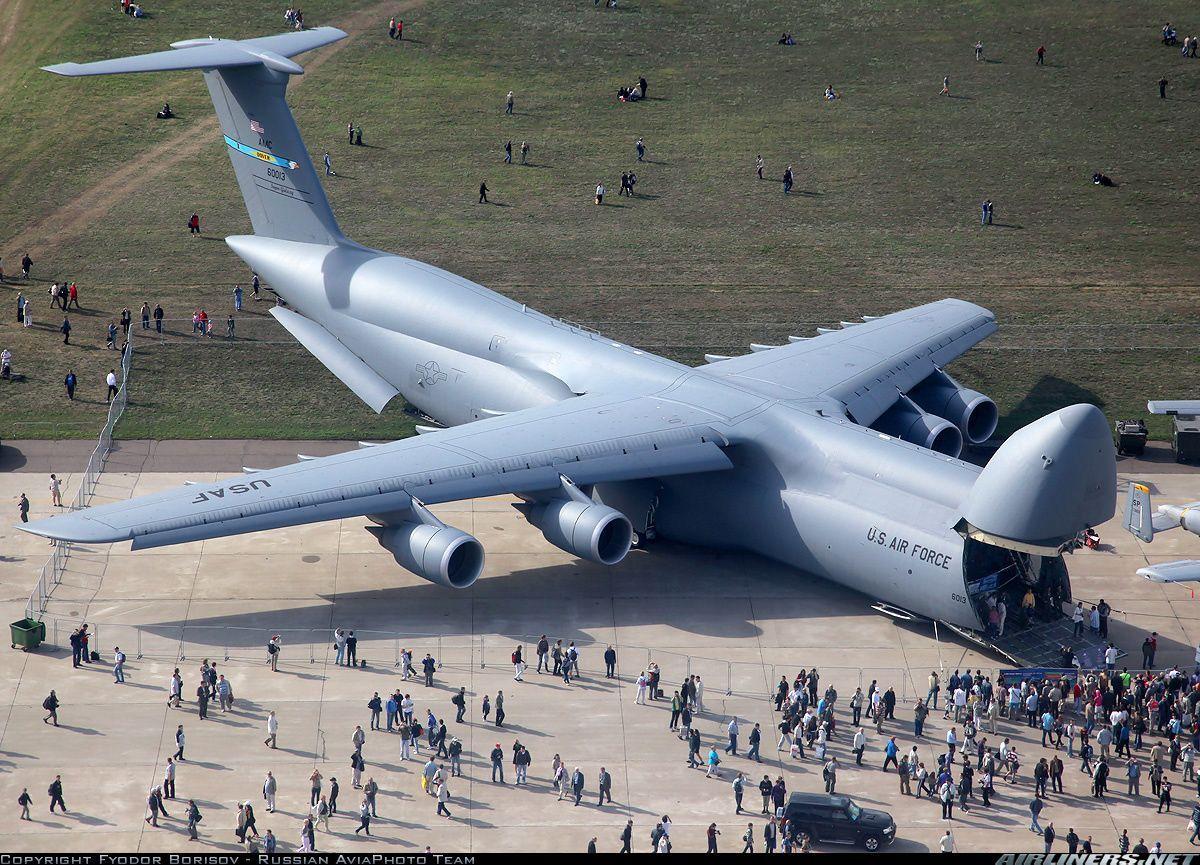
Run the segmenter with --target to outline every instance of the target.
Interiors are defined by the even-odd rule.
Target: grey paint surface
[[[1043,418],[1011,437],[984,470],[958,460],[953,435],[946,454],[928,450],[932,430],[953,426],[955,436],[979,440],[995,426],[991,401],[950,381],[939,369],[997,330],[993,314],[979,306],[951,298],[868,320],[693,369],[556,320],[437,267],[360,246],[341,237],[283,99],[288,68],[261,52],[288,57],[321,43],[315,31],[244,42],[204,42],[159,55],[51,68],[64,75],[202,67],[226,135],[241,141],[253,118],[269,118],[272,145],[295,153],[229,151],[256,233],[226,240],[286,301],[279,320],[358,396],[379,411],[395,392],[447,428],[406,440],[34,522],[21,528],[53,538],[97,542],[132,540],[135,549],[356,515],[368,515],[386,527],[417,522],[426,504],[514,491],[531,503],[531,515],[581,488],[596,507],[555,509],[578,522],[543,529],[559,545],[611,523],[615,507],[633,527],[689,543],[750,549],[926,617],[979,628],[980,574],[971,574],[966,555],[971,531],[1001,546],[1048,550],[1112,515],[1115,497],[1114,454],[1106,420],[1095,406],[1073,406]],[[295,159],[281,182],[263,184],[262,172],[277,158]],[[445,560],[448,547],[422,551],[422,558]],[[947,407],[948,419],[928,412],[930,406]]]

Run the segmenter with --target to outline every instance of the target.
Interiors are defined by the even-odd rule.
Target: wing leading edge
[[[786,345],[712,363],[703,369],[711,374],[784,387],[795,392],[798,397],[826,396],[839,400],[858,423],[869,426],[895,403],[899,394],[905,393],[997,330],[994,314],[978,305],[955,299],[946,299],[858,323]]]
[[[87,509],[17,526],[26,531],[57,540],[97,543],[132,540],[134,550],[335,519],[411,511],[415,500],[429,504],[507,493],[536,493],[560,488],[562,475],[579,485],[728,469],[733,465],[722,449],[729,442],[707,423],[714,418],[702,410],[662,403],[653,397],[605,398],[597,396],[580,398],[373,447]]]

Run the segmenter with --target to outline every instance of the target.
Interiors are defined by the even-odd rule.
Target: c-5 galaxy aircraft
[[[1072,405],[1032,423],[1006,441],[983,470],[957,459],[964,442],[984,443],[997,427],[997,408],[990,399],[957,383],[941,369],[997,329],[993,314],[978,306],[951,298],[799,338],[691,368],[565,323],[431,265],[366,248],[346,238],[336,222],[284,97],[289,77],[304,71],[290,57],[344,37],[338,29],[322,28],[242,41],[203,39],[176,43],[169,52],[47,69],[66,76],[196,69],[204,74],[255,233],[225,242],[286,301],[272,315],[362,400],[379,412],[397,393],[438,424],[413,438],[67,514],[18,527],[49,538],[89,543],[131,541],[134,550],[365,514],[380,542],[407,570],[443,587],[468,588],[480,574],[485,553],[477,540],[433,516],[428,504],[508,493],[550,543],[582,559],[616,566],[636,541],[656,535],[687,544],[751,550],[857,590],[892,614],[938,620],[978,632],[986,627],[989,599],[1034,588],[1043,610],[1056,617],[1072,595],[1060,545],[1114,513],[1114,450],[1106,419],[1094,405]]]

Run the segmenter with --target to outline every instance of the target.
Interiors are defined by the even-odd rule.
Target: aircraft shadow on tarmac
[[[570,586],[565,611],[556,608],[550,617],[554,625],[539,624],[531,613],[520,613],[526,625],[512,625],[502,620],[487,623],[484,631],[500,632],[506,640],[536,639],[538,633],[553,629],[552,639],[575,640],[583,646],[593,643],[592,633],[614,627],[612,604],[593,603],[611,598],[645,602],[621,604],[617,625],[623,628],[663,625],[693,634],[701,640],[714,638],[754,639],[764,634],[756,622],[795,618],[872,617],[871,599],[843,586],[746,552],[706,550],[659,540],[647,549],[632,552],[625,563],[609,568],[579,561],[524,570],[482,579],[472,589],[454,591],[448,598],[453,602],[471,601],[484,608],[492,604],[502,608],[531,598],[553,597],[547,590]],[[424,583],[318,596],[311,608],[269,609],[210,617],[141,625],[142,631],[177,640],[185,628],[184,640],[196,647],[211,645],[213,651],[263,646],[262,633],[286,621],[328,621],[329,604],[334,601],[359,631],[436,632],[436,625],[414,626],[413,612],[399,623],[388,612],[417,611],[416,616],[446,601],[448,589]],[[1131,657],[1145,636],[1142,629],[1121,621],[1119,612],[1110,619],[1111,637],[1132,654],[1124,661],[1132,665],[1141,659]],[[1170,638],[1159,635],[1159,655],[1191,654],[1192,648]],[[973,644],[942,628],[938,636],[944,644],[976,648]],[[931,635],[927,622],[896,622],[896,626],[922,635]],[[1082,570],[1069,559],[1068,569]],[[752,611],[753,621],[739,611]],[[461,636],[451,625],[447,633]]]

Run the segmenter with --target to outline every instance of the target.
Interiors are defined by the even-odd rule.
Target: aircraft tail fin
[[[289,76],[303,73],[303,68],[290,57],[344,38],[348,34],[336,28],[324,27],[247,40],[197,39],[173,43],[172,50],[82,64],[69,62],[43,68],[47,71],[69,77],[192,69],[202,69],[255,234],[287,240],[332,245],[344,240],[285,98]]]
[[[1124,516],[1124,525],[1127,531],[1147,543],[1152,542],[1155,531],[1153,524],[1149,488],[1141,484],[1131,481],[1128,485],[1128,490]]]

